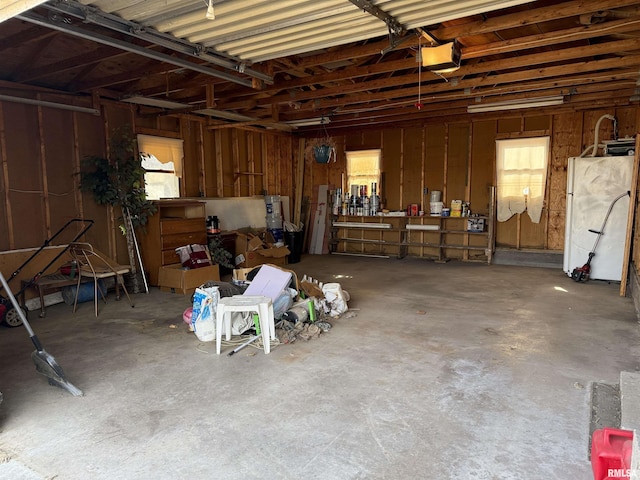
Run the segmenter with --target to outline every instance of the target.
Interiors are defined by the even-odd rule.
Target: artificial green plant
[[[97,204],[120,208],[121,212],[119,229],[126,238],[129,261],[134,284],[133,288],[136,293],[141,291],[137,271],[137,266],[135,256],[135,235],[133,229],[146,224],[149,218],[156,210],[155,205],[146,198],[144,178],[145,171],[142,167],[140,157],[137,153],[136,141],[125,127],[114,131],[110,139],[107,157],[93,155],[85,157],[81,162],[80,181],[80,190],[92,193]]]

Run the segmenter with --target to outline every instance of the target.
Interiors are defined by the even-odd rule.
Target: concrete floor
[[[0,478],[23,479],[374,479],[591,479],[588,455],[590,382],[618,383],[620,372],[640,369],[639,327],[631,298],[619,298],[617,285],[600,282],[577,284],[557,269],[463,263],[436,264],[430,261],[306,255],[291,269],[326,282],[339,281],[350,294],[354,317],[335,320],[333,330],[319,338],[276,347],[269,355],[249,347],[232,357],[215,355],[215,344],[199,342],[180,319],[189,298],[157,291],[134,296],[136,307],[110,299],[96,320],[91,302],[82,304],[76,314],[65,304],[49,307],[46,319],[30,314],[33,326],[48,352],[64,367],[69,380],[85,391],[85,397],[73,397],[36,374],[29,355],[33,348],[24,329],[0,328],[0,378],[4,401],[0,406]]]

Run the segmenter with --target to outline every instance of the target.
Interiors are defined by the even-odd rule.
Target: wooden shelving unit
[[[331,253],[353,255],[378,256],[403,258],[408,255],[423,258],[433,258],[437,261],[446,261],[450,259],[448,253],[454,250],[463,250],[462,261],[485,261],[491,265],[495,244],[495,195],[492,187],[490,197],[489,213],[483,215],[468,217],[452,217],[430,216],[415,217],[401,216],[334,216],[332,220],[331,245]],[[481,232],[469,229],[470,223],[484,222]]]
[[[146,226],[146,232],[139,236],[144,267],[148,274],[150,285],[157,286],[160,267],[171,264],[180,263],[180,259],[175,252],[175,248],[191,244],[207,245],[205,202],[200,201],[176,199],[178,200],[159,200],[154,202],[158,211],[150,218]]]
[[[447,254],[447,250],[464,250],[462,260],[470,261],[479,260],[473,253],[481,252],[482,261],[486,260],[490,264],[492,260],[493,250],[492,216],[485,215],[474,217],[408,217],[407,230],[407,246],[410,255],[422,257],[435,257],[437,261],[446,261],[450,258]],[[483,231],[472,231],[467,229],[470,220],[483,221],[485,225]],[[422,230],[418,228],[427,226],[438,227],[431,230]]]
[[[406,256],[406,217],[390,216],[363,216],[342,215],[333,217],[330,242],[330,252],[336,254],[342,254],[385,257],[395,256],[399,258]]]

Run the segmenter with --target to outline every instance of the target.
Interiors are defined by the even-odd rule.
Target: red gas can
[[[591,455],[591,460],[594,476],[594,480],[628,480],[630,476],[630,467],[633,435],[633,431],[616,429],[607,427],[593,432],[592,438]]]

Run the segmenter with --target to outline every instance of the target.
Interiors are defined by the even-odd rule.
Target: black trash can
[[[300,262],[303,246],[304,232],[302,231],[294,232],[284,231],[285,238],[285,242],[290,252],[288,259],[288,264],[296,263]]]

